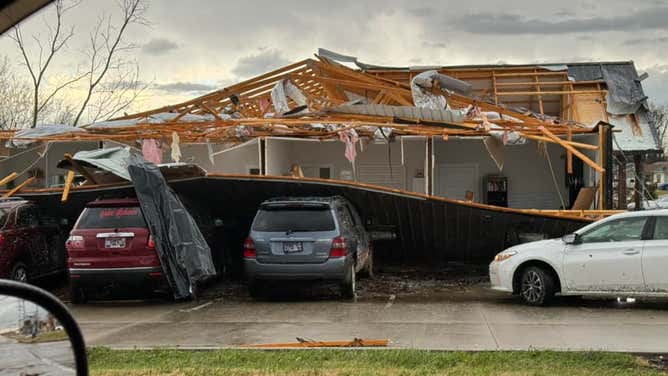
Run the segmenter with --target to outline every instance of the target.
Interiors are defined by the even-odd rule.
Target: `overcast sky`
[[[312,57],[319,47],[357,56],[362,62],[387,65],[435,65],[634,60],[640,73],[647,71],[651,77],[642,83],[653,101],[668,105],[668,1],[555,1],[549,2],[530,0],[506,1],[345,1],[285,1],[151,0],[146,18],[151,22],[151,26],[132,26],[125,38],[139,46],[133,53],[140,66],[142,79],[154,85],[137,109],[146,109],[187,99],[303,58]],[[67,15],[65,22],[76,26],[77,35],[54,67],[52,73],[65,75],[84,60],[81,52],[96,18],[103,13],[115,14],[115,1],[83,0],[79,6]],[[24,34],[43,32],[44,22],[52,19],[53,9],[47,8],[22,24]],[[0,37],[0,54],[8,54],[17,65],[19,60],[12,42],[6,37]]]

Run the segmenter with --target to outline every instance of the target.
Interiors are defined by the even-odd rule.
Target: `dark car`
[[[47,215],[33,202],[19,198],[1,198],[0,203],[0,278],[6,278],[24,282],[32,281],[48,275],[65,272],[66,268],[66,253],[64,247],[64,234],[57,220]]]
[[[311,280],[334,281],[340,284],[342,296],[354,297],[356,285],[356,274],[361,271],[371,275],[373,267],[371,241],[355,208],[342,196],[332,197],[295,197],[271,199],[262,203],[254,219],[249,235],[244,244],[244,265],[251,293],[254,297],[262,292],[262,282],[268,280]]]
[[[158,292],[168,293],[169,289],[156,251],[154,242],[136,198],[124,198],[120,199],[102,199],[90,202],[82,212],[74,226],[66,243],[68,255],[68,265],[71,283],[72,301],[76,303],[84,302],[91,293],[106,292],[122,293],[132,296]]]

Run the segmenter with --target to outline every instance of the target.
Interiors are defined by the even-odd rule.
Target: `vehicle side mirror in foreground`
[[[84,340],[78,325],[66,306],[54,296],[43,289],[24,283],[0,279],[0,334],[2,346],[0,353],[0,369],[16,374],[45,374],[88,375],[88,363]]]
[[[578,234],[574,233],[570,233],[563,236],[562,237],[562,241],[567,244],[579,244],[580,239],[579,238]]]

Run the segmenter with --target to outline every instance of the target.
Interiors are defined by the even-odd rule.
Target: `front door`
[[[437,191],[440,196],[452,199],[465,200],[467,191],[474,192],[474,201],[480,201],[479,193],[479,173],[478,164],[466,164],[468,163],[456,164],[445,163],[438,165],[438,184]]]
[[[607,291],[630,292],[639,291],[644,288],[644,283],[642,267],[642,254],[645,241],[643,235],[646,231],[647,217],[630,217],[605,222],[581,234],[579,244],[568,245],[565,250],[563,267],[566,288],[571,291]]]
[[[642,259],[643,271],[646,291],[653,292],[668,292],[668,216],[656,216],[653,236],[645,242]]]

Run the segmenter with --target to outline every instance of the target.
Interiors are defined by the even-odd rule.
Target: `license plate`
[[[295,253],[302,252],[303,250],[303,244],[300,242],[285,242],[287,243],[283,243],[283,249],[284,253]]]
[[[126,239],[122,238],[108,238],[106,239],[105,240],[105,248],[125,248],[126,246]]]

